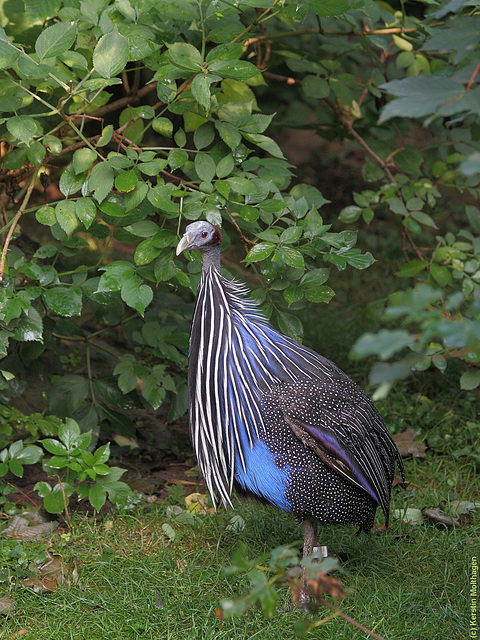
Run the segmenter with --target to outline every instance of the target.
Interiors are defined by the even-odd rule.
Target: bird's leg
[[[307,519],[302,522],[302,530],[304,538],[303,555],[304,559],[316,552],[321,553],[322,557],[328,557],[328,550],[326,546],[320,546],[317,535],[317,521],[313,519],[309,520]],[[302,608],[307,609],[310,601],[310,594],[307,586],[308,574],[304,571],[300,584],[300,590],[298,600],[298,605]]]
[[[324,545],[320,545],[317,536],[317,522],[314,520],[306,520],[302,522],[302,530],[304,538],[303,555],[303,559],[315,552],[321,553],[322,557],[328,557],[328,548]]]

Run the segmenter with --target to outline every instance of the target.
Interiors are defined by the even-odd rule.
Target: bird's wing
[[[344,379],[337,381],[286,383],[281,384],[273,391],[286,422],[298,438],[321,458],[323,462],[369,494],[381,507],[388,519],[390,496],[396,458],[402,471],[397,450],[380,416],[371,401],[353,381]]]

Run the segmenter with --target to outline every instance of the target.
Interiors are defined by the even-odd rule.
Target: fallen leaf
[[[8,616],[14,612],[16,602],[11,598],[10,593],[7,592],[0,600],[0,614]]]
[[[210,514],[215,512],[215,508],[206,504],[206,494],[203,494],[196,492],[190,494],[185,497],[185,503],[189,512],[197,514],[202,515]]]
[[[33,589],[36,593],[43,593],[56,591],[60,585],[69,585],[78,581],[78,575],[76,565],[71,566],[69,563],[65,563],[62,557],[46,551],[46,560],[42,564],[32,570],[37,576],[23,580],[22,586]]]
[[[39,522],[41,516],[32,515],[33,514],[23,514],[14,516],[8,526],[2,531],[2,535],[15,539],[31,541],[39,541],[50,536],[60,524],[56,521],[48,521],[50,522],[41,521],[40,524],[30,524],[33,522]]]
[[[409,429],[401,433],[394,435],[393,439],[400,453],[401,457],[425,457],[426,446],[425,443],[415,440],[416,435],[413,429]]]
[[[393,513],[393,517],[398,519],[402,519],[402,522],[414,525],[418,525],[425,521],[425,517],[420,509],[412,508],[408,508],[406,509],[395,509]]]
[[[480,509],[480,503],[475,503],[467,501],[463,501],[455,500],[451,504],[452,511],[457,515],[465,514],[470,512],[471,510]]]
[[[446,526],[449,528],[456,526],[461,526],[460,520],[447,515],[439,506],[434,508],[426,508],[422,509],[422,513],[429,521]]]

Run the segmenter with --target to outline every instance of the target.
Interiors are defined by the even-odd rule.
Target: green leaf
[[[76,208],[75,203],[70,200],[63,200],[58,202],[55,208],[55,214],[56,220],[65,233],[69,236],[74,232],[78,225],[78,219],[75,212]]]
[[[268,137],[264,135],[260,134],[251,134],[243,133],[245,139],[253,143],[262,149],[266,151],[276,158],[284,159],[283,153],[279,146],[275,141]]]
[[[73,155],[72,163],[75,174],[85,173],[91,166],[96,159],[98,155],[92,149],[88,148],[82,148],[76,150]]]
[[[172,44],[167,44],[171,62],[176,66],[189,71],[196,71],[200,70],[202,61],[201,54],[193,45],[185,43],[174,43]]]
[[[224,178],[231,174],[234,169],[235,165],[234,164],[234,160],[232,154],[228,154],[219,161],[216,167],[216,173],[218,178]]]
[[[94,166],[88,179],[88,187],[93,193],[95,199],[99,204],[103,201],[113,188],[114,180],[114,172],[112,166],[107,162],[100,162]]]
[[[292,244],[297,242],[301,238],[302,232],[302,228],[293,226],[289,227],[282,232],[280,236],[280,242],[283,244]]]
[[[137,265],[145,265],[153,261],[161,252],[161,248],[156,247],[154,243],[153,238],[147,238],[147,239],[139,243],[135,251],[134,260]]]
[[[152,121],[152,128],[159,134],[167,137],[171,137],[173,133],[173,125],[172,121],[168,118],[164,117],[158,117]]]
[[[34,485],[34,489],[39,495],[39,496],[43,498],[47,496],[52,491],[52,487],[45,481],[39,481]]]
[[[139,276],[134,275],[127,280],[121,287],[121,298],[127,305],[135,309],[143,316],[146,308],[149,305],[153,298],[153,290],[147,285],[141,284],[142,280]]]
[[[394,117],[401,117],[420,118],[440,111],[442,106],[449,104],[451,108],[445,115],[452,115],[458,111],[469,110],[469,103],[459,100],[471,92],[465,92],[464,84],[453,79],[425,74],[419,76],[395,80],[382,84],[380,88],[399,98],[388,103],[383,109],[379,121],[379,125]]]
[[[371,355],[375,355],[379,357],[383,360],[387,360],[393,355],[413,343],[413,337],[405,330],[399,329],[393,330],[382,329],[377,334],[367,333],[360,337],[354,345],[350,354],[353,359],[359,359]]]
[[[20,319],[13,333],[13,336],[16,340],[26,342],[34,341],[43,342],[43,326],[42,319],[38,311],[32,305]]]
[[[142,387],[142,394],[147,401],[154,409],[158,409],[161,405],[166,395],[166,389],[163,387],[158,385],[158,381],[152,376],[145,376]]]
[[[65,507],[64,496],[62,490],[65,491],[65,484],[62,484],[62,488],[60,485],[56,485],[50,493],[45,496],[43,504],[46,511],[53,514],[62,513]]]
[[[106,491],[104,487],[97,483],[90,486],[88,496],[89,501],[96,511],[100,511],[105,503],[106,499]]]
[[[63,53],[69,49],[75,41],[77,34],[77,26],[73,21],[66,23],[57,23],[42,30],[35,43],[35,50],[41,61],[47,57],[55,57]]]
[[[114,131],[113,125],[107,125],[102,131],[102,133],[97,143],[97,146],[100,147],[106,146],[111,140],[113,135],[113,131]]]
[[[46,154],[45,146],[40,142],[36,142],[32,143],[27,153],[27,157],[32,164],[39,167],[42,163]]]
[[[426,261],[416,260],[412,260],[405,264],[397,271],[395,275],[399,277],[412,277],[416,275],[422,271],[425,270],[428,264]]]
[[[85,176],[80,176],[76,174],[73,164],[72,163],[68,165],[60,176],[59,185],[60,190],[65,197],[73,195],[80,190],[85,181]]]
[[[242,81],[249,80],[260,73],[259,69],[254,65],[248,61],[238,60],[217,60],[208,65],[209,67],[209,72],[212,72],[226,78],[230,78]]]
[[[311,75],[307,75],[302,82],[302,87],[304,91],[307,96],[315,98],[320,99],[328,97],[330,91],[330,87],[328,83],[325,79],[315,76]]]
[[[46,205],[41,207],[36,211],[35,216],[38,222],[44,225],[51,226],[57,222],[54,208]]]
[[[77,375],[67,375],[60,378],[53,384],[49,397],[49,407],[51,412],[63,418],[71,416],[82,404],[88,396],[89,392],[89,387],[87,379]],[[73,433],[71,425],[62,426],[62,431],[60,432],[65,445],[70,449],[72,439],[69,434]],[[60,446],[58,451],[54,451],[52,441],[49,441],[49,451],[57,455],[65,455]]]
[[[173,252],[169,251],[161,255],[155,263],[154,269],[154,273],[155,277],[157,283],[161,282],[165,282],[171,280],[179,271],[173,260]]]
[[[173,148],[175,149],[171,149],[168,155],[168,162],[172,171],[174,171],[182,166],[187,162],[188,158],[188,154],[185,150],[177,148]]]
[[[61,0],[24,0],[25,12],[28,20],[30,24],[40,21],[44,21],[57,15],[61,5]]]
[[[234,152],[241,142],[241,135],[238,129],[234,124],[223,122],[216,120],[215,125],[220,136],[227,146]]]
[[[289,336],[298,341],[301,340],[303,333],[303,327],[301,321],[295,316],[289,313],[277,310],[277,316],[278,326],[281,332]]]
[[[18,49],[6,38],[0,38],[0,69],[7,69],[11,67],[15,62],[20,55],[21,51]]]
[[[9,461],[8,464],[9,469],[11,473],[12,473],[16,476],[22,478],[24,470],[23,469],[23,465],[18,461],[14,459]]]
[[[22,115],[20,116],[14,116],[8,119],[6,123],[7,131],[15,138],[23,142],[28,146],[34,135],[38,135],[40,132],[35,119],[26,115]]]
[[[62,316],[68,317],[81,315],[82,307],[82,296],[80,288],[74,287],[57,286],[47,290],[44,294],[45,301],[49,308],[56,313]]]
[[[195,100],[205,109],[207,116],[210,110],[210,102],[211,98],[210,87],[213,79],[206,74],[197,74],[194,78],[191,84],[191,88],[192,94]]]
[[[276,255],[286,264],[292,267],[299,269],[304,269],[304,259],[302,254],[297,250],[291,248],[285,247],[277,247]]]
[[[35,445],[26,445],[16,456],[16,460],[21,460],[22,464],[34,464],[40,460],[43,456],[43,452],[41,448]]]
[[[345,258],[347,263],[359,270],[365,269],[371,266],[376,260],[370,252],[363,254],[362,255],[359,249],[352,248],[346,251],[342,251],[341,257]]]
[[[362,213],[363,210],[362,207],[351,205],[350,206],[344,207],[341,211],[339,215],[339,220],[346,223],[352,223],[357,221]]]
[[[195,169],[200,179],[205,182],[211,182],[215,175],[216,167],[215,162],[210,154],[200,151],[196,154],[195,161]]]
[[[134,276],[135,266],[129,262],[123,261],[115,261],[102,268],[105,272],[100,279],[97,292],[118,291],[124,282]]]
[[[210,122],[206,122],[197,128],[194,133],[194,142],[196,149],[200,150],[210,145],[213,141],[215,137],[215,133],[213,128]]]
[[[275,249],[275,245],[270,243],[258,243],[252,247],[243,262],[251,263],[249,262],[257,262],[265,259],[270,256],[274,249]]]
[[[432,263],[430,266],[430,273],[433,278],[438,284],[443,285],[447,285],[452,284],[452,274],[448,267],[440,265],[437,263]]]
[[[309,9],[320,17],[331,17],[340,15],[349,11],[353,11],[358,9],[365,5],[364,0],[310,0],[306,3]]]
[[[460,378],[460,385],[461,389],[468,390],[472,390],[477,388],[480,384],[480,371],[472,369],[464,372]]]
[[[45,439],[41,441],[42,446],[50,453],[54,455],[61,456],[65,455],[67,452],[66,446],[57,440],[53,439]]]
[[[284,299],[285,299],[289,306],[294,303],[300,300],[304,297],[304,293],[300,287],[292,285],[286,288],[283,292]]]
[[[419,211],[413,210],[415,211],[411,211],[411,217],[413,218],[423,225],[428,226],[433,228],[437,228],[436,224],[430,215],[423,212],[424,211]],[[408,202],[407,205],[408,207]]]
[[[110,78],[115,76],[125,68],[129,58],[129,46],[128,39],[119,33],[116,26],[113,31],[102,36],[95,47],[93,55],[93,61],[94,69],[104,78]]]
[[[255,185],[252,181],[245,178],[234,175],[230,177],[227,182],[231,189],[233,191],[241,195],[248,196],[252,196],[258,193],[257,189]]]
[[[135,188],[138,183],[138,174],[134,169],[129,171],[122,171],[115,179],[114,183],[117,190],[124,192],[130,192]]]
[[[75,213],[77,217],[88,230],[95,218],[96,218],[97,208],[93,200],[90,198],[84,197],[86,198],[79,198],[75,203]]]

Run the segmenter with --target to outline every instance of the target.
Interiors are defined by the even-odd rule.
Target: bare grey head
[[[185,250],[200,250],[202,253],[203,263],[203,267],[206,268],[213,264],[216,268],[220,268],[220,246],[222,241],[222,237],[220,231],[210,223],[205,221],[198,221],[188,225],[185,230],[185,233],[178,244],[176,250],[176,254],[178,255]]]

